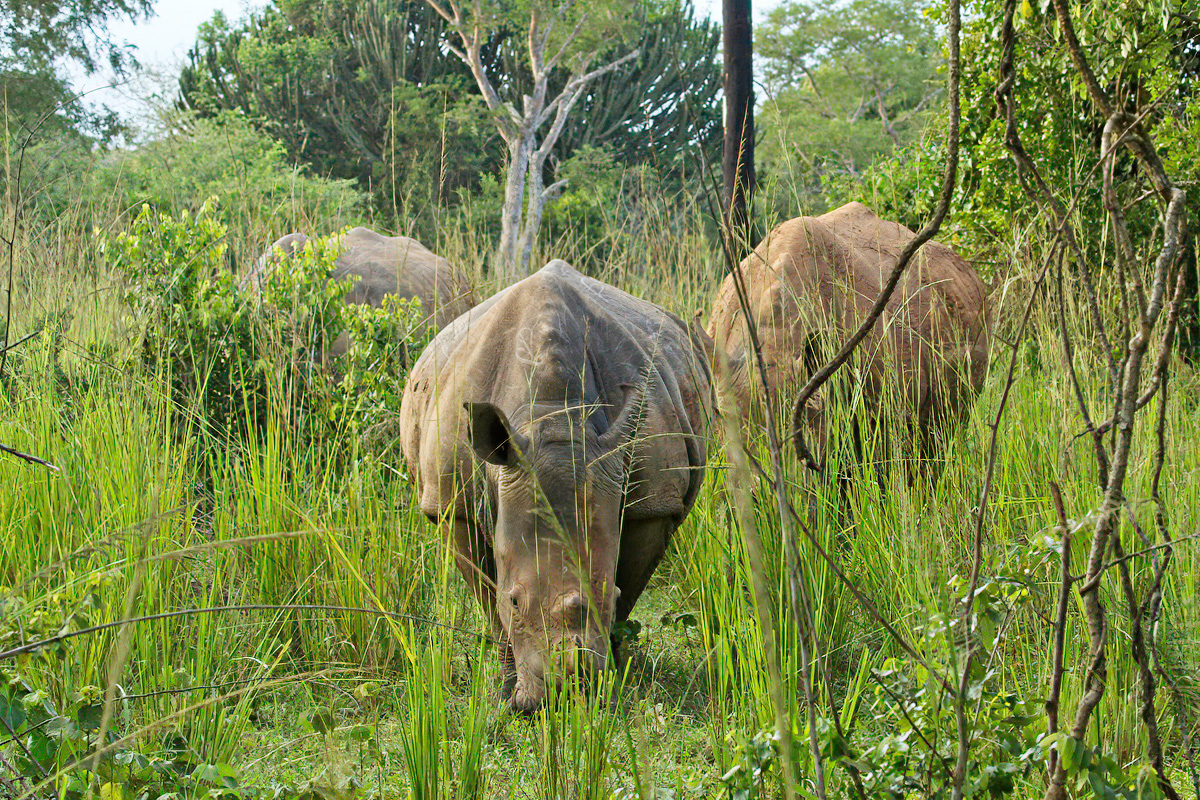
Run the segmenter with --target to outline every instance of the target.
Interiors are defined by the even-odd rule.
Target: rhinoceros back
[[[340,254],[331,277],[336,280],[351,274],[359,278],[347,296],[348,302],[369,304],[378,307],[389,294],[407,299],[419,298],[437,328],[441,328],[474,305],[474,297],[466,278],[445,259],[436,255],[417,240],[403,236],[387,237],[364,227],[355,227],[343,236]]]
[[[352,275],[358,279],[345,298],[348,303],[381,306],[385,297],[393,295],[406,299],[419,298],[425,313],[437,328],[441,328],[474,305],[474,296],[469,282],[459,270],[414,239],[402,236],[388,237],[362,227],[355,227],[340,238],[339,255],[330,276],[335,281]],[[242,288],[261,288],[263,279],[269,270],[282,268],[290,258],[303,248],[308,239],[304,233],[291,233],[273,243],[241,281]]]
[[[644,409],[639,436],[633,444],[633,461],[637,466],[627,504],[630,513],[650,516],[686,514],[699,488],[706,456],[705,438],[712,405],[708,367],[681,320],[657,306],[582,275],[562,261],[553,261],[535,274],[493,296],[444,328],[425,350],[410,374],[401,410],[402,444],[409,470],[420,491],[422,509],[429,514],[441,513],[452,503],[462,515],[486,499],[487,490],[472,467],[463,402],[490,402],[502,408],[516,429],[547,409],[584,406],[611,420],[630,387],[644,387]]]
[[[866,316],[905,246],[916,236],[902,225],[880,219],[861,203],[851,203],[821,216],[796,218],[778,225],[739,266],[774,391],[784,398],[839,348]],[[991,327],[985,287],[968,263],[947,247],[932,240],[923,246],[902,278],[885,311],[860,346],[858,367],[866,403],[876,405],[884,389],[900,393],[904,413],[923,428],[961,409],[982,384],[987,366]],[[731,276],[721,286],[708,331],[734,357],[745,353],[748,345],[745,317]],[[744,411],[749,407],[749,370],[742,370],[734,384],[735,398]]]

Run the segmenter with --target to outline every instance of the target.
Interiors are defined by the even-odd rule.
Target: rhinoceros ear
[[[480,460],[499,466],[514,466],[521,456],[521,446],[518,435],[513,432],[503,411],[491,403],[479,403],[465,402],[464,407],[468,415],[469,433],[474,451]]]

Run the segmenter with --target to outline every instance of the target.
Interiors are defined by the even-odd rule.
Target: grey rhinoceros
[[[547,683],[569,674],[593,672],[607,664],[613,622],[627,619],[673,535],[691,509],[703,480],[713,399],[708,364],[688,326],[664,309],[581,274],[557,259],[534,274],[500,292],[441,330],[412,369],[401,407],[402,448],[425,515],[438,525],[454,550],[457,564],[490,619],[499,643],[505,693],[514,709],[528,712],[543,702]]]
[[[751,319],[755,322],[771,391],[792,414],[793,434],[802,429],[808,446],[820,450],[826,431],[824,399],[818,395],[803,409],[790,407],[801,384],[839,348],[864,319],[913,232],[899,224],[880,219],[863,204],[853,202],[820,216],[795,218],[778,225],[739,266]],[[878,424],[885,413],[912,427],[921,445],[933,444],[948,421],[969,407],[986,374],[991,336],[991,321],[985,286],[969,263],[939,242],[928,241],[915,256],[879,319],[859,346],[855,363],[845,369],[858,377],[856,401]],[[746,318],[732,274],[722,283],[707,330],[733,366],[732,397],[723,397],[723,405],[737,404],[743,414],[751,415],[759,379],[750,351]]]
[[[346,302],[378,307],[389,294],[405,299],[419,298],[425,313],[436,328],[440,329],[476,303],[470,284],[462,273],[416,240],[405,236],[385,236],[363,227],[355,227],[341,237],[339,254],[330,278],[336,281],[351,275],[359,278],[346,296]],[[274,242],[243,278],[241,284],[243,288],[259,287],[265,274],[271,270],[279,268],[304,247],[309,238],[304,233],[291,233]]]

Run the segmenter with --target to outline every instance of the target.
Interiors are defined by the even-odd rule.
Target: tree
[[[274,4],[236,24],[219,15],[204,27],[180,78],[181,103],[207,117],[235,109],[284,143],[293,160],[310,164],[318,174],[354,179],[373,192],[377,208],[422,231],[430,228],[438,211],[480,191],[485,178],[502,172],[504,151],[495,145],[498,133],[469,67],[444,46],[448,23],[423,0],[291,0]],[[545,167],[548,176],[583,146],[603,146],[624,166],[647,162],[676,175],[695,146],[712,147],[719,132],[718,26],[694,15],[689,0],[655,0],[638,21],[639,57],[591,81],[567,118]],[[480,48],[487,78],[510,98],[534,93],[525,37],[515,33],[522,22],[511,15],[497,23]],[[618,37],[595,60],[603,64],[625,55],[631,47]],[[548,96],[557,96],[571,77],[569,68],[549,73]]]
[[[755,181],[754,150],[754,116],[751,0],[723,0],[723,13],[725,124],[723,158],[723,180],[728,224],[744,250],[752,248],[748,206],[753,194]]]
[[[526,16],[510,17],[478,0],[468,6],[459,0],[428,0],[457,36],[458,42],[447,46],[470,68],[509,153],[496,268],[506,280],[528,273],[534,243],[538,235],[547,198],[563,188],[561,181],[545,186],[544,167],[574,107],[593,81],[639,56],[636,49],[596,66],[598,58],[626,33],[628,9],[596,2],[582,8],[570,0],[533,0]],[[505,100],[500,94],[507,88],[487,74],[482,47],[495,33],[519,22],[525,31],[527,66],[533,80],[530,93],[521,95],[521,107],[518,111],[515,96]],[[551,93],[551,76],[561,68],[570,76],[559,91]]]
[[[1019,66],[1012,79],[1018,133],[1039,177],[1020,171],[1006,144],[1009,137],[1004,117],[997,110],[995,95],[1000,79],[1002,53],[994,46],[996,22],[1005,16],[1004,0],[984,0],[964,29],[964,149],[971,154],[965,165],[958,223],[976,240],[976,250],[1001,246],[1014,225],[1037,225],[1043,217],[1041,206],[1051,197],[1080,220],[1080,231],[1106,231],[1106,235],[1076,236],[1069,259],[1079,280],[1094,271],[1100,305],[1115,303],[1125,288],[1111,257],[1104,252],[1110,218],[1101,193],[1079,190],[1101,171],[1098,150],[1090,145],[1100,142],[1106,121],[1095,113],[1088,90],[1065,50],[1061,21],[1051,2],[1020,3],[1014,17],[1014,60]],[[1153,5],[1106,0],[1084,4],[1073,13],[1073,27],[1093,66],[1095,86],[1133,113],[1160,153],[1166,173],[1180,186],[1193,186],[1200,178],[1200,83],[1197,72],[1197,45],[1200,39],[1193,2],[1182,0]],[[1128,207],[1125,214],[1132,242],[1152,242],[1162,223],[1160,210],[1139,200],[1152,191],[1150,177],[1127,150],[1118,147],[1112,160],[1117,193]],[[1179,352],[1193,359],[1200,357],[1200,307],[1197,303],[1195,263],[1189,258],[1184,306],[1179,316]],[[1200,197],[1191,192],[1187,200],[1191,219],[1200,214]]]
[[[772,10],[757,34],[769,100],[762,116],[770,131],[762,143],[763,166],[778,175],[792,175],[802,193],[819,194],[823,181],[835,176],[857,177],[872,162],[914,142],[922,133],[930,111],[936,107],[942,89],[934,79],[942,58],[934,26],[917,0],[858,0],[834,7],[807,0],[788,0]]]
[[[305,0],[271,6],[234,26],[219,13],[202,28],[180,78],[180,103],[204,116],[216,117],[229,110],[238,112],[284,143],[292,160],[310,165],[318,174],[356,180],[362,188],[372,190],[377,206],[410,226],[426,227],[439,199],[476,188],[479,175],[499,168],[486,145],[490,133],[483,102],[466,88],[473,82],[467,70],[441,47],[442,20],[422,2],[375,0],[364,4],[330,0]]]
[[[64,71],[72,63],[88,74],[94,73],[103,60],[119,75],[134,62],[129,53],[110,38],[106,26],[111,20],[120,17],[137,18],[150,12],[151,0],[7,0],[0,5],[0,103],[10,121],[27,130],[44,118],[61,130],[86,130],[103,135],[112,131],[116,118],[107,113],[91,113],[73,102]]]

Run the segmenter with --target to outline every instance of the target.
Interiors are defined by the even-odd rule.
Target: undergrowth
[[[54,466],[0,458],[0,723],[0,795],[18,797],[316,797],[753,798],[782,796],[782,754],[793,752],[803,792],[812,791],[795,624],[789,615],[779,513],[765,492],[741,508],[718,440],[701,495],[623,636],[619,668],[590,693],[566,693],[530,719],[511,717],[498,702],[498,665],[482,619],[443,544],[413,502],[392,419],[407,367],[427,336],[410,308],[347,312],[320,277],[330,258],[320,242],[263,299],[241,296],[222,256],[223,242],[238,236],[209,207],[186,219],[143,211],[124,232],[107,235],[96,270],[70,268],[95,259],[97,239],[56,240],[59,267],[28,272],[19,288],[13,348],[1,382],[0,441]],[[948,445],[936,474],[914,475],[890,460],[830,465],[821,481],[788,464],[791,492],[813,532],[800,543],[829,672],[817,678],[823,699],[818,732],[833,797],[852,794],[854,772],[870,797],[941,796],[953,753],[952,706],[937,675],[957,677],[965,642],[983,647],[967,683],[975,711],[969,780],[972,796],[1040,796],[1051,746],[1068,758],[1076,797],[1149,797],[1134,664],[1114,647],[1106,699],[1084,747],[1046,736],[1043,716],[1059,543],[1048,485],[1060,484],[1073,525],[1086,525],[1100,501],[1068,385],[1048,344],[1024,351],[1002,424],[976,625],[964,631],[959,613],[991,422],[1003,388],[994,376]],[[597,273],[686,317],[708,305],[720,261],[699,220],[678,235],[679,219],[659,235],[651,223],[623,233]],[[1186,775],[1200,707],[1196,655],[1200,567],[1193,542],[1180,542],[1162,603],[1163,729],[1173,770]],[[1200,505],[1199,377],[1181,364],[1167,406],[1167,466],[1162,489],[1181,537],[1194,530]],[[993,294],[999,333],[993,358],[1004,359],[1012,309],[1029,295],[1030,277],[1017,268]],[[817,553],[818,544],[922,657],[903,652]],[[792,742],[784,742],[775,727],[767,641],[777,642]],[[470,231],[450,232],[438,246],[442,255],[477,272],[478,252]],[[323,346],[347,329],[361,346],[335,373],[317,368]],[[1083,664],[1087,639],[1072,612],[1067,636],[1068,664]],[[1064,707],[1078,699],[1083,674],[1070,673],[1063,688]],[[1150,495],[1144,470],[1132,474],[1131,505]],[[1113,607],[1110,640],[1121,642],[1129,622]],[[1051,319],[1039,319],[1031,342],[1054,342]],[[1102,392],[1100,364],[1087,364],[1086,384]],[[746,544],[751,534],[763,545],[758,567]],[[36,264],[45,242],[30,241],[26,261]],[[1134,559],[1134,577],[1146,579],[1148,560]],[[1134,460],[1153,454],[1147,439]]]

